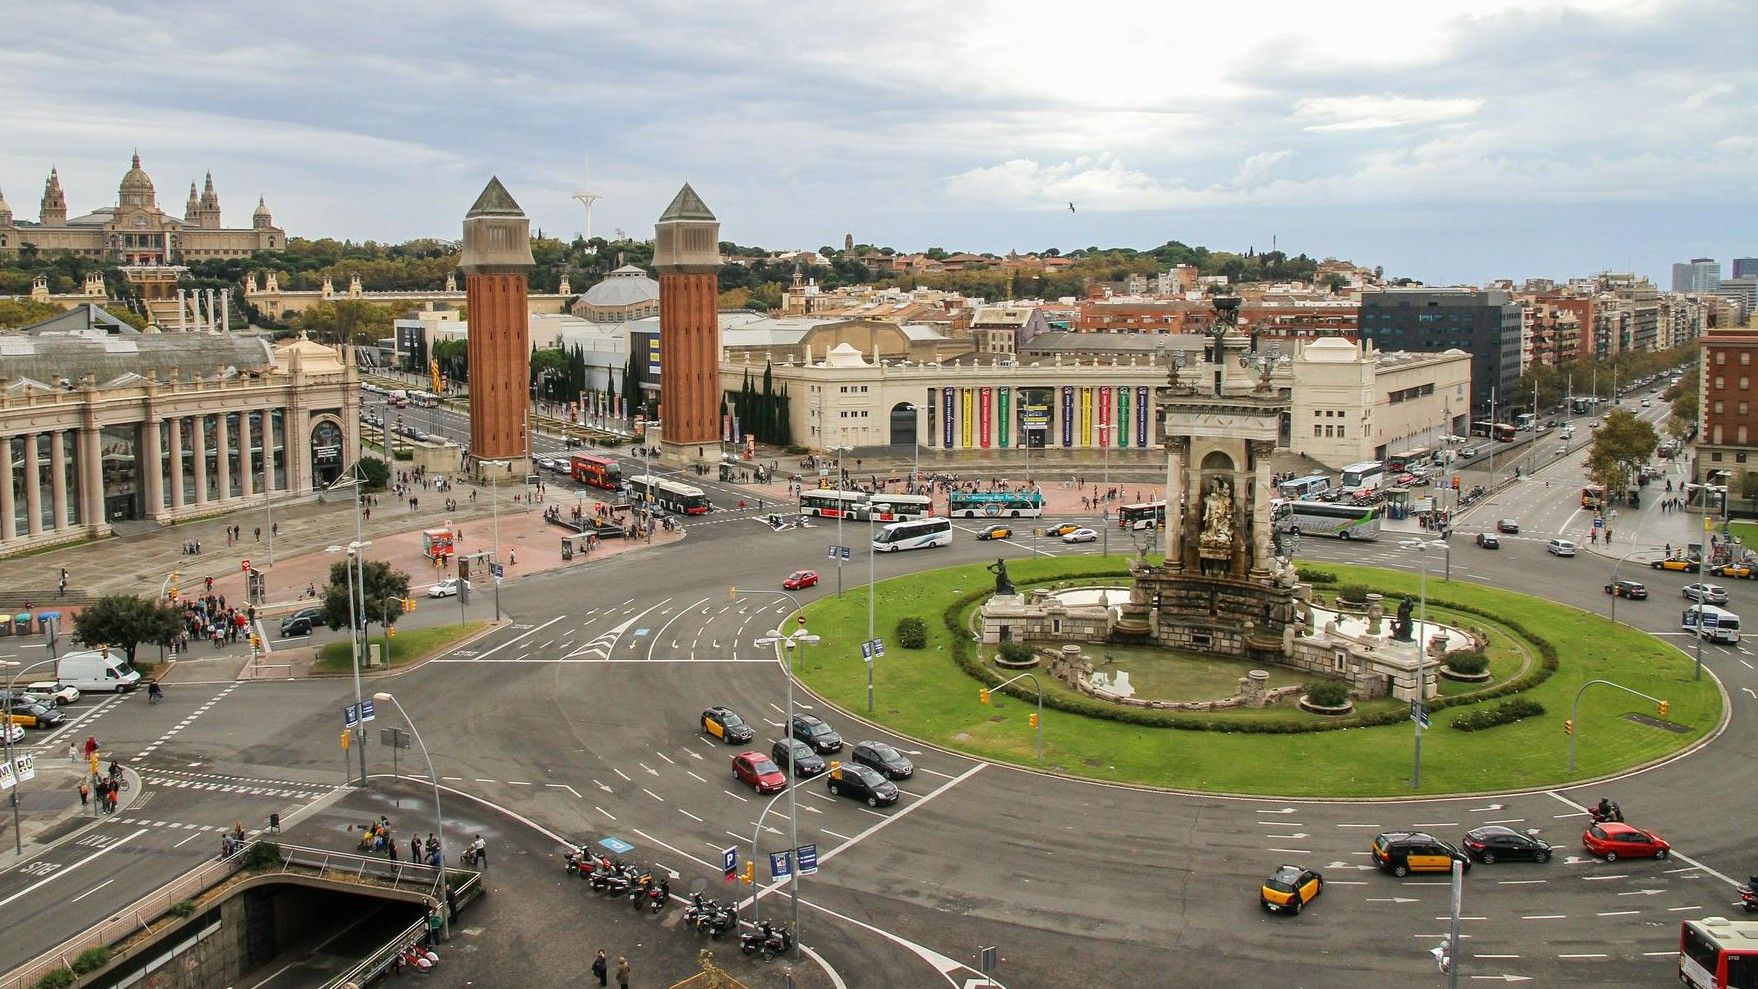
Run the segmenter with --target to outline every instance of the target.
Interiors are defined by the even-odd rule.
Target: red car
[[[1671,845],[1664,839],[1650,832],[1620,822],[1605,822],[1590,825],[1582,836],[1583,844],[1591,854],[1602,857],[1608,862],[1615,861],[1620,857],[1629,858],[1651,857],[1659,859],[1667,859]]]
[[[819,581],[819,576],[814,570],[801,570],[795,572],[783,581],[782,587],[787,590],[796,590],[815,586]]]
[[[736,779],[753,787],[758,794],[777,793],[786,786],[786,777],[769,756],[757,751],[748,751],[732,758],[732,772]]]

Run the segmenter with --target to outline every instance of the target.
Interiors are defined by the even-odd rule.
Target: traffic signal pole
[[[1577,731],[1575,729],[1580,725],[1579,716],[1579,702],[1584,691],[1593,685],[1605,685],[1644,698],[1656,704],[1659,716],[1664,717],[1669,713],[1670,705],[1668,701],[1608,680],[1594,679],[1583,684],[1577,691],[1573,701],[1570,718],[1565,725],[1569,736],[1569,746],[1568,773],[1574,774],[1576,762],[1575,757]]]

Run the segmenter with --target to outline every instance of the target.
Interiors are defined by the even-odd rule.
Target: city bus
[[[1033,490],[1008,492],[980,492],[952,491],[949,496],[949,516],[966,518],[979,517],[1037,517],[1042,515],[1043,498],[1040,492]]]
[[[1681,982],[1697,989],[1737,989],[1758,986],[1758,921],[1709,918],[1682,921],[1679,950],[1679,974]]]
[[[950,519],[938,517],[928,517],[923,519],[891,523],[884,526],[872,541],[872,548],[879,552],[891,552],[924,548],[949,546],[952,540]]]
[[[1535,413],[1521,413],[1517,415],[1514,425],[1517,431],[1524,431],[1529,430],[1535,427],[1537,420]]]
[[[1344,491],[1352,494],[1359,493],[1371,493],[1380,489],[1384,482],[1385,476],[1384,465],[1379,461],[1365,461],[1345,466],[1341,473],[1341,486]]]
[[[425,391],[412,391],[408,393],[409,405],[424,408],[433,408],[439,406],[439,396]]]
[[[882,522],[906,521],[923,518],[932,514],[932,498],[926,495],[880,493],[873,493],[867,500],[866,517]]]
[[[1605,491],[1604,486],[1596,485],[1586,485],[1581,489],[1580,503],[1582,508],[1589,509],[1598,509],[1604,503]]]
[[[829,489],[807,489],[802,491],[800,498],[800,514],[832,518],[864,519],[868,504],[868,497],[864,492]]]
[[[628,485],[631,500],[645,502],[675,513],[693,515],[706,514],[710,508],[709,500],[701,489],[674,481],[649,475],[631,478]]]
[[[1513,442],[1516,438],[1516,429],[1514,425],[1505,423],[1495,423],[1492,428],[1491,434],[1495,440],[1502,442]]]
[[[1330,490],[1332,480],[1326,475],[1311,475],[1282,482],[1278,488],[1281,497],[1291,501],[1314,499]]]
[[[1419,466],[1426,467],[1432,464],[1433,451],[1427,447],[1421,447],[1406,452],[1391,454],[1386,463],[1386,471],[1392,473],[1399,473],[1407,471]]]
[[[607,490],[618,490],[622,487],[623,481],[620,463],[610,458],[586,454],[573,454],[570,460],[570,475],[574,481]]]
[[[1372,540],[1378,537],[1381,525],[1381,513],[1377,508],[1370,506],[1353,506],[1336,503],[1297,501],[1284,506],[1275,521],[1277,531],[1294,535],[1310,535],[1334,537],[1345,540]]]
[[[1117,523],[1120,528],[1133,529],[1139,527],[1147,527],[1142,523],[1150,523],[1153,528],[1163,528],[1165,523],[1166,502],[1161,500],[1156,502],[1133,504],[1120,506],[1117,512]]]

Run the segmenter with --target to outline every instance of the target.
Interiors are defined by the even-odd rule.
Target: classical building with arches
[[[303,338],[274,345],[265,337],[215,333],[141,333],[90,303],[22,330],[0,334],[0,444],[8,453],[0,483],[0,555],[244,507],[275,497],[306,495],[339,477],[359,452],[357,374],[350,355]]]

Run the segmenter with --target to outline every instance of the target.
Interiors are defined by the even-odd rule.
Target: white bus
[[[871,494],[868,499],[867,517],[882,522],[905,521],[923,518],[932,514],[932,498],[925,495],[881,493]]]
[[[802,514],[830,518],[864,519],[869,497],[864,492],[829,489],[807,489],[802,491],[800,498],[800,509]]]
[[[872,542],[874,551],[885,552],[947,546],[952,543],[951,524],[950,519],[939,517],[930,517],[917,520],[886,524]]]
[[[1285,504],[1275,517],[1276,531],[1296,535],[1330,536],[1345,540],[1373,540],[1379,535],[1381,524],[1381,512],[1373,506],[1353,506],[1336,503],[1300,501]]]
[[[1383,463],[1379,461],[1367,461],[1344,466],[1341,473],[1341,489],[1351,494],[1364,492],[1369,493],[1376,492],[1382,487],[1385,476]]]
[[[678,482],[648,475],[629,478],[628,487],[631,500],[648,503],[678,514],[706,514],[710,509],[710,504],[705,494],[701,489]]]
[[[1737,644],[1741,638],[1739,616],[1731,611],[1711,605],[1693,606],[1682,611],[1681,630],[1691,632],[1696,632],[1709,641]],[[1699,615],[1703,628],[1699,632]]]
[[[1279,486],[1280,496],[1290,501],[1309,500],[1328,492],[1332,486],[1328,475],[1311,475],[1282,482]]]

